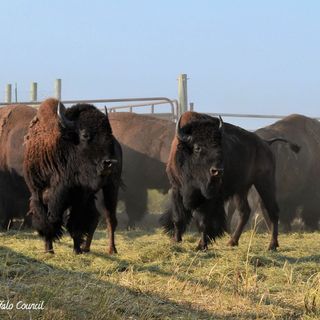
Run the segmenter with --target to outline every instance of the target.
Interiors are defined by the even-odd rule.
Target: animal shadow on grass
[[[125,259],[122,259],[115,255],[111,256],[98,252],[94,251],[90,254],[108,260],[116,261],[118,265],[117,272],[124,272],[131,268],[137,272],[149,272],[167,278],[168,280],[174,277],[175,279],[184,283],[188,282],[193,285],[205,287],[210,290],[213,290],[217,288],[217,283],[211,283],[207,280],[198,279],[200,278],[194,279],[181,273],[175,273],[166,271],[158,265],[148,265],[144,263],[134,263]],[[302,311],[297,305],[288,303],[283,301],[279,301],[279,299],[274,299],[271,297],[265,300],[261,301],[261,296],[248,295],[247,298],[254,303],[258,305],[262,303],[265,305],[276,305],[286,310],[290,310],[290,316],[288,313],[288,319],[300,319]],[[252,312],[252,315],[249,311],[241,313],[241,319],[247,319],[256,318],[257,314]],[[238,319],[240,314],[230,314],[224,318],[227,319]],[[222,289],[230,294],[234,294],[234,289],[227,287],[225,287]],[[212,258],[212,254],[206,253],[200,258],[207,258],[206,255]],[[220,319],[219,317],[213,319]],[[280,319],[286,319],[285,317]]]
[[[287,261],[288,262],[291,264],[295,264],[312,262],[319,263],[320,265],[320,254],[318,255],[313,255],[305,256],[300,258],[296,258],[280,254],[278,254],[273,257],[276,261],[277,261],[283,264],[284,263]]]
[[[11,229],[7,231],[1,232],[0,233],[0,238],[2,237],[11,236],[15,236],[17,240],[33,240],[40,239],[39,235],[32,229],[30,228],[22,230],[15,230]]]
[[[0,289],[3,285],[11,290],[10,295],[11,299],[14,299],[15,293],[19,293],[19,299],[23,299],[27,302],[30,292],[29,286],[23,283],[17,283],[27,280],[28,276],[28,269],[32,264],[33,274],[37,269],[42,276],[54,277],[60,281],[64,278],[69,280],[73,278],[75,282],[84,281],[84,286],[88,284],[96,286],[100,293],[105,293],[112,292],[114,299],[110,304],[110,315],[115,314],[129,318],[136,318],[141,316],[140,312],[146,312],[146,307],[151,310],[155,310],[155,314],[146,314],[152,318],[159,318],[159,315],[168,316],[175,318],[185,318],[210,319],[228,319],[225,317],[190,307],[188,303],[175,303],[156,294],[139,290],[135,290],[97,278],[92,274],[88,272],[80,272],[53,266],[42,261],[24,255],[14,251],[8,247],[0,246],[0,258],[1,264],[6,264],[6,268],[1,268],[0,274],[1,280]],[[66,302],[65,305],[61,305],[59,292],[57,292],[57,297],[47,295],[36,297],[45,301],[44,305],[53,309],[59,309],[74,310],[74,306],[70,307],[70,303]],[[133,311],[129,302],[126,309],[123,299],[125,295],[125,302],[141,299],[141,306]],[[88,310],[82,309],[84,319],[90,319],[90,314]],[[60,287],[62,297],[66,290],[72,290],[72,288]],[[36,310],[38,316],[46,314],[46,307],[43,311]],[[19,268],[15,270],[10,270],[10,267],[14,268],[19,264]],[[2,294],[0,294],[1,299],[7,298]],[[75,290],[75,295],[79,294],[79,291]],[[95,320],[97,315],[92,315]],[[80,303],[79,308],[82,308]]]

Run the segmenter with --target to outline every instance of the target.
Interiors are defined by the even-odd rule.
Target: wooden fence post
[[[11,103],[12,101],[12,86],[11,84],[7,84],[6,86],[5,95],[5,103]]]
[[[57,79],[56,78],[54,87],[55,93],[55,98],[59,100],[61,100],[61,79]]]
[[[188,106],[187,89],[187,74],[180,74],[178,78],[178,95],[179,103],[178,118],[185,112],[188,110]]]
[[[37,100],[37,82],[32,82],[31,85],[30,95],[30,99],[32,102],[36,102]]]

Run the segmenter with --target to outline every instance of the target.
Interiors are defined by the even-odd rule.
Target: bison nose
[[[102,161],[102,166],[104,169],[111,168],[114,163],[115,165],[118,161],[115,159],[106,159]]]
[[[213,177],[218,177],[222,175],[224,170],[225,169],[221,168],[211,167],[210,170],[210,175]]]

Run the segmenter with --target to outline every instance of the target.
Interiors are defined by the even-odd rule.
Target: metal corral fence
[[[85,103],[95,104],[99,108],[104,108],[105,105],[109,112],[136,112],[142,114],[150,114],[156,117],[162,118],[174,121],[176,120],[178,116],[188,109],[187,100],[187,74],[182,74],[178,76],[178,100],[165,97],[150,97],[134,98],[100,99],[67,100],[61,98],[62,83],[61,79],[56,79],[54,83],[54,91],[53,96],[61,101],[66,105],[70,104]],[[12,84],[7,84],[5,90],[5,102],[0,104],[0,106],[4,106],[14,104],[23,104],[36,107],[40,105],[41,101],[38,101],[38,86],[37,82],[32,82],[30,89],[30,101],[18,101],[17,85],[15,85],[14,95],[16,99],[12,99]]]
[[[71,105],[79,103],[85,103],[94,104],[100,109],[104,112],[104,107],[108,108],[108,112],[136,112],[141,114],[145,114],[174,121],[176,120],[178,113],[178,101],[175,99],[171,99],[164,97],[151,97],[147,98],[134,98],[112,99],[95,99],[73,100],[62,100],[61,102],[66,105]],[[23,105],[27,105],[37,107],[42,103],[39,101],[36,102],[32,101],[24,101],[16,103],[12,102],[0,103],[0,106],[5,106],[14,104]],[[164,112],[160,112],[156,109],[161,106],[165,106],[167,110]],[[123,103],[127,103],[124,105],[115,105],[109,106],[110,103],[114,104],[117,103]]]
[[[187,87],[187,81],[188,79],[186,74],[180,74],[178,77],[178,99],[171,99],[167,97],[151,97],[133,98],[111,99],[95,99],[73,100],[62,100],[64,104],[68,105],[80,103],[87,103],[94,104],[103,111],[106,105],[108,112],[135,112],[141,114],[149,115],[173,121],[176,121],[179,116],[184,112],[188,110],[193,110],[193,103],[188,104]],[[273,115],[251,114],[225,113],[208,113],[213,116],[220,116],[224,118],[228,118],[228,122],[239,125],[248,129],[253,130],[257,128],[286,117],[286,115]],[[16,102],[12,101],[12,84],[7,84],[5,92],[5,103],[0,103],[0,107],[13,104],[24,104],[36,107],[40,105],[41,101],[37,101],[37,83],[32,81],[30,91],[30,101]],[[56,79],[54,83],[54,92],[53,96],[61,101],[61,79]],[[17,93],[15,89],[15,96],[17,101]],[[315,119],[320,120],[320,117],[314,117]]]

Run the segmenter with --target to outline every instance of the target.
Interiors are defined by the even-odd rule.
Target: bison
[[[264,139],[271,139],[277,136],[294,141],[302,148],[299,154],[292,153],[291,150],[282,144],[273,144],[271,148],[276,160],[276,180],[277,200],[280,210],[279,219],[285,231],[291,231],[291,223],[296,216],[297,211],[300,207],[301,217],[306,227],[311,230],[315,230],[318,226],[319,219],[320,191],[320,184],[316,178],[320,173],[320,168],[318,158],[320,151],[320,123],[316,120],[302,115],[294,114],[278,121],[273,124],[257,130],[255,133]],[[258,208],[259,202],[259,197],[253,189],[249,194],[250,201]]]
[[[255,134],[216,118],[193,112],[187,112],[182,115],[177,124],[176,134],[171,146],[171,150],[167,166],[167,172],[172,187],[171,200],[169,207],[159,220],[167,233],[173,233],[175,241],[181,241],[187,226],[193,216],[201,233],[201,238],[197,248],[201,250],[207,249],[208,242],[223,235],[226,228],[226,221],[224,203],[233,197],[240,212],[240,219],[237,227],[229,242],[231,246],[237,245],[243,229],[250,215],[250,209],[247,198],[248,192],[252,185],[257,189],[271,222],[272,234],[269,250],[275,250],[278,246],[278,207],[275,195],[275,160],[269,145],[279,139],[275,138],[269,141],[264,141]]]
[[[123,150],[123,179],[125,183],[125,188],[119,192],[119,198],[124,200],[127,215],[129,219],[128,228],[134,227],[136,223],[142,219],[146,212],[147,208],[147,189],[157,189],[164,193],[168,192],[170,186],[165,169],[170,150],[171,143],[175,132],[175,124],[171,121],[159,119],[155,117],[124,112],[109,113],[109,119],[114,135],[121,145]]]
[[[2,107],[0,110],[0,204],[1,224],[3,228],[7,229],[11,220],[14,218],[25,218],[25,216],[28,211],[28,203],[30,195],[29,191],[23,176],[23,145],[24,137],[28,129],[30,121],[36,114],[36,109],[25,105],[11,105],[13,106]]]
[[[31,193],[30,204],[30,213],[32,217],[32,224],[45,241],[45,251],[53,253],[53,241],[59,239],[63,233],[64,212],[68,212],[66,227],[73,239],[73,249],[76,254],[82,253],[81,245],[86,235],[92,235],[98,220],[98,214],[95,204],[95,194],[98,190],[102,189],[109,233],[109,253],[117,252],[114,241],[114,232],[117,224],[116,213],[117,195],[121,179],[122,153],[120,145],[113,136],[108,117],[92,105],[88,104],[77,104],[66,110],[62,103],[54,99],[48,99],[40,105],[36,116],[32,121],[25,140],[25,149],[23,163],[23,170],[25,179]],[[90,241],[86,245],[85,250],[90,249]]]

